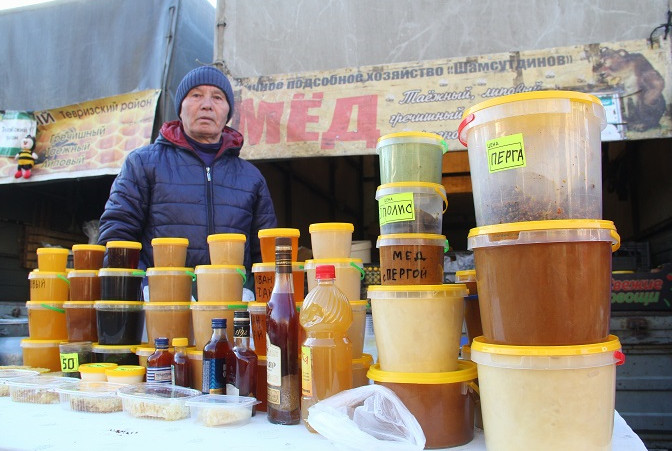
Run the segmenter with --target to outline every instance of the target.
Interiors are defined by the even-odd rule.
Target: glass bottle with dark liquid
[[[226,333],[226,318],[213,318],[211,321],[213,332],[211,339],[205,346],[203,350],[203,367],[202,371],[203,393],[222,394],[226,394],[226,357],[230,351],[230,347]]]
[[[234,345],[227,359],[227,378],[226,395],[234,395],[255,397],[257,373],[257,363],[258,359],[256,353],[249,347],[250,339],[250,316],[248,311],[236,311],[234,314]]]
[[[301,372],[298,347],[299,319],[294,300],[293,289],[291,255],[291,238],[279,237],[276,240],[276,271],[273,291],[267,306],[267,418],[271,423],[292,425],[300,423]]]
[[[172,375],[173,377],[172,384],[190,388],[190,373],[186,351],[188,344],[188,338],[173,338],[172,343],[174,349],[174,353],[172,363]]]
[[[147,382],[166,383],[171,385],[172,377],[172,369],[171,364],[173,357],[172,353],[169,350],[169,342],[168,338],[163,337],[155,338],[155,351],[148,358],[147,363],[146,378]]]

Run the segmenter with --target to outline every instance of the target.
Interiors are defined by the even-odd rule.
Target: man
[[[266,181],[256,167],[239,157],[244,138],[238,131],[226,126],[234,112],[234,99],[231,84],[222,72],[213,67],[203,66],[190,71],[181,81],[176,91],[175,104],[179,120],[164,123],[156,141],[129,154],[111,188],[111,192],[100,221],[99,244],[114,240],[139,241],[142,245],[140,268],[154,267],[151,240],[156,237],[183,237],[189,240],[186,265],[192,267],[210,263],[207,241],[207,235],[218,233],[242,233],[247,237],[244,264],[249,275],[252,263],[262,261],[257,233],[261,229],[276,227],[277,221]]]

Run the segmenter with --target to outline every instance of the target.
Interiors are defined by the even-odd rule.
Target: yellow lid
[[[29,348],[36,347],[58,347],[59,344],[68,342],[65,340],[46,340],[25,338],[21,340],[20,345],[22,348],[25,347]]]
[[[106,243],[106,245],[107,249],[114,248],[122,248],[135,249],[139,250],[143,247],[142,246],[140,242],[132,241],[110,241]]]
[[[369,285],[367,289],[367,294],[370,299],[407,299],[412,298],[433,299],[439,301],[444,301],[446,297],[462,298],[469,294],[465,284],[456,284],[424,285]]]
[[[188,238],[168,237],[162,237],[158,238],[154,238],[150,241],[152,246],[163,245],[169,245],[188,246],[189,242]]]
[[[438,234],[412,233],[399,233],[395,234],[387,234],[379,236],[376,243],[376,247],[387,246],[411,244],[414,245],[429,245],[447,247],[447,241],[446,236]]]
[[[99,309],[106,309],[121,310],[125,309],[134,310],[138,310],[142,309],[145,302],[141,301],[133,301],[101,300],[99,301],[94,301],[94,308]]]
[[[205,273],[217,273],[238,272],[243,271],[241,272],[245,273],[245,267],[241,265],[198,265],[195,269],[195,274],[197,275]]]
[[[484,101],[472,106],[463,112],[463,118],[471,114],[484,109],[495,106],[520,101],[524,101],[540,99],[567,99],[571,101],[576,101],[586,103],[593,103],[602,106],[601,101],[596,97],[592,95],[573,91],[550,90],[546,91],[535,91],[520,93],[497,97]]]
[[[189,359],[192,359],[201,360],[203,355],[203,351],[202,350],[192,349],[188,349],[187,351],[187,355]]]
[[[67,278],[86,277],[90,278],[94,277],[98,277],[99,272],[97,271],[99,270],[71,270],[67,272]]]
[[[98,271],[99,277],[111,277],[109,276],[118,277],[122,276],[137,277],[145,277],[145,271],[139,269],[125,268],[102,268]]]
[[[92,244],[76,244],[72,246],[72,250],[73,252],[78,251],[93,251],[104,252],[106,248],[105,246]]]
[[[354,265],[361,267],[363,266],[362,259],[360,258],[329,258],[327,259],[309,259],[304,262],[304,268],[307,270],[311,269],[315,269],[319,265],[332,265],[336,268],[342,267],[346,267]]]
[[[245,242],[247,237],[243,234],[235,233],[222,233],[220,234],[212,234],[207,236],[207,242],[210,243],[224,241]]]
[[[455,282],[459,283],[462,282],[469,282],[476,281],[476,273],[475,269],[470,269],[468,270],[460,270],[456,271],[455,276]]]
[[[63,303],[63,308],[94,308],[94,301],[67,301]]]
[[[44,247],[42,248],[37,248],[36,253],[38,255],[44,255],[51,254],[60,255],[67,254],[71,251],[69,249],[54,247]]]
[[[293,228],[271,228],[259,230],[258,235],[259,238],[274,237],[300,237],[300,230]]]
[[[190,303],[190,308],[193,310],[217,310],[221,309],[230,310],[235,310],[244,309],[248,307],[248,302],[243,303],[242,301],[195,301]]]
[[[171,343],[173,347],[187,347],[189,343],[187,338],[181,337],[179,338],[173,338]]]
[[[130,376],[140,376],[145,374],[146,368],[142,366],[138,365],[121,365],[117,366],[114,364],[117,367],[108,368],[104,371],[107,376],[117,377]]]
[[[146,276],[163,275],[187,275],[193,278],[193,273],[194,269],[189,267],[152,267],[146,269]]]
[[[454,371],[435,373],[411,373],[382,371],[379,364],[375,364],[370,367],[367,373],[367,377],[372,380],[378,382],[414,384],[423,384],[432,385],[465,382],[471,381],[477,378],[477,366],[472,362],[462,360],[458,362],[458,370]]]
[[[182,302],[176,301],[172,302],[168,301],[169,302],[142,302],[144,310],[186,310],[190,308],[191,302]]]
[[[259,263],[253,263],[252,268],[252,273],[263,272],[270,272],[275,273],[275,262],[261,262]],[[304,262],[292,262],[292,272],[300,271],[304,271]]]
[[[341,232],[354,232],[354,225],[351,223],[347,223],[331,222],[329,223],[318,223],[310,224],[309,229],[309,233],[318,232],[330,231]]]
[[[64,307],[65,301],[26,301],[26,309],[44,310],[43,309],[47,310],[51,310],[58,313],[65,313]]]
[[[483,336],[474,338],[471,347],[472,352],[481,352],[491,354],[514,356],[538,356],[542,357],[553,356],[568,356],[597,354],[615,351],[621,349],[621,345],[619,339],[614,335],[609,335],[607,341],[593,344],[558,346],[518,346],[495,344],[488,343]]]
[[[131,353],[135,354],[136,349],[141,345],[103,345],[96,343],[92,343],[92,349],[94,353]]]
[[[78,371],[81,373],[105,373],[107,370],[115,368],[118,366],[116,363],[87,363],[79,365]]]
[[[416,139],[417,138],[423,138],[427,139],[434,140],[439,144],[444,140],[440,135],[432,133],[426,132],[408,131],[400,132],[388,134],[381,136],[377,142],[380,146],[384,141],[389,139],[408,138]]]
[[[29,279],[53,278],[58,278],[62,279],[66,282],[68,282],[67,277],[68,272],[58,272],[44,271],[34,270],[29,273],[28,278]]]

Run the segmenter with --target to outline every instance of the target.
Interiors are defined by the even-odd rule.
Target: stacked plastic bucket
[[[458,360],[459,346],[464,316],[464,298],[468,292],[464,284],[444,284],[443,266],[446,238],[442,234],[442,216],[447,207],[446,193],[442,183],[442,161],[446,143],[439,135],[419,132],[401,132],[379,138],[377,149],[380,163],[381,183],[377,190],[381,234],[376,242],[380,252],[381,285],[370,285],[367,293],[371,301],[373,324],[379,360],[367,373],[370,379],[393,390],[417,419],[426,437],[425,448],[436,448],[462,445],[473,439],[476,367],[472,362]]]
[[[473,250],[483,336],[473,339],[470,358],[477,363],[486,446],[490,450],[551,449],[611,450],[614,409],[616,365],[623,361],[618,338],[609,335],[611,254],[620,244],[613,222],[602,220],[601,130],[606,125],[604,109],[596,97],[580,93],[564,91],[543,91],[505,96],[483,102],[467,110],[459,130],[460,141],[467,146],[471,171],[477,227],[469,232],[468,245]]]

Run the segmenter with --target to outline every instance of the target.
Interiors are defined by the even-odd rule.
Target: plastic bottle
[[[250,316],[248,311],[236,311],[234,314],[234,345],[227,361],[227,378],[226,395],[233,395],[256,397],[256,379],[257,363],[258,359],[256,354],[250,347]]]
[[[149,382],[164,383],[171,384],[172,380],[172,371],[171,364],[173,359],[173,355],[169,350],[169,339],[164,337],[155,338],[155,351],[148,356],[147,363],[146,380]]]
[[[276,267],[274,287],[267,308],[267,415],[269,422],[277,424],[298,424],[300,420],[300,413],[301,381],[298,337],[299,325],[299,320],[293,296],[293,288],[291,254],[291,239],[286,237],[277,237],[276,242]]]
[[[172,343],[174,349],[174,353],[172,363],[172,384],[190,388],[190,372],[188,364],[188,359],[186,351],[188,344],[188,338],[173,338]]]
[[[211,339],[205,346],[203,350],[203,367],[202,369],[203,393],[225,394],[226,390],[226,357],[230,351],[230,347],[226,333],[226,318],[213,318],[211,321],[213,331]]]
[[[308,408],[319,401],[345,390],[352,388],[352,345],[347,336],[347,332],[352,322],[352,310],[346,295],[335,286],[335,269],[333,265],[319,265],[316,269],[317,286],[310,291],[304,300],[300,315],[300,323],[306,331],[306,338],[302,346],[302,383],[301,414],[306,426],[311,432],[315,432],[307,422]]]

